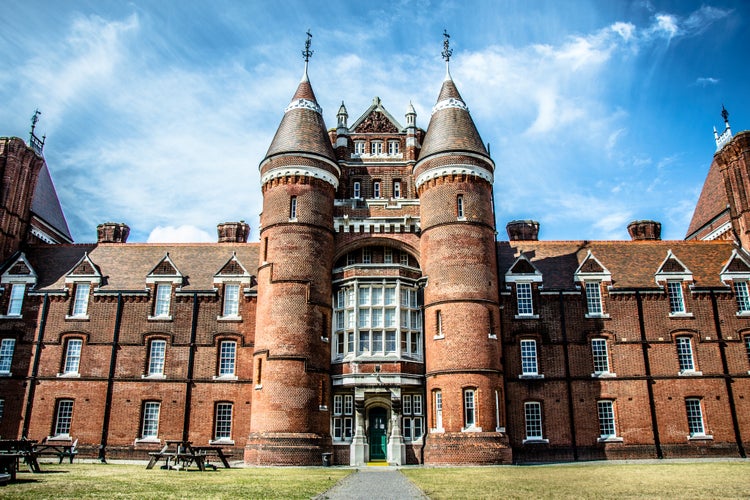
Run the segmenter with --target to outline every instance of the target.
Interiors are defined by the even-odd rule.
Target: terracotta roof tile
[[[498,242],[498,265],[501,276],[511,267],[522,251],[542,274],[545,289],[572,289],[574,285],[573,276],[576,270],[585,259],[589,250],[596,259],[611,272],[613,288],[656,288],[655,274],[666,258],[669,250],[692,272],[696,287],[723,287],[719,274],[728,261],[735,246],[730,241],[515,241],[511,242]]]
[[[258,244],[226,243],[180,244],[136,244],[45,245],[32,246],[27,253],[28,260],[38,274],[37,290],[59,290],[63,288],[65,276],[87,251],[91,260],[101,272],[103,277],[101,289],[107,291],[122,291],[144,290],[146,286],[146,277],[168,252],[171,259],[186,279],[182,289],[186,291],[199,290],[209,290],[214,288],[213,277],[223,268],[234,252],[242,266],[252,275],[256,274],[258,262]]]

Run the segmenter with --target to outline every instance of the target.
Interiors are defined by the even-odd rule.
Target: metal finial
[[[445,61],[449,62],[453,51],[449,46],[449,40],[450,36],[447,31],[447,30],[444,29],[444,34],[443,32],[444,39],[444,43],[443,41],[444,48],[442,52],[442,56]]]
[[[729,114],[727,110],[725,108],[723,104],[722,105],[722,110],[721,115],[726,123],[727,121],[728,123],[728,118]]]
[[[41,115],[41,113],[37,108],[31,118],[31,131],[33,135],[33,133],[35,129],[35,127],[39,120],[39,115]]]
[[[314,51],[310,50],[311,44],[312,35],[309,29],[308,28],[307,34],[306,32],[307,38],[305,44],[305,50],[301,52],[303,56],[306,63],[309,62],[309,58],[313,55]]]

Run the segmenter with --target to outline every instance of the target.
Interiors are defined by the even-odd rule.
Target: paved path
[[[316,498],[316,500],[371,500],[375,499],[392,500],[411,499],[428,500],[427,496],[395,467],[364,467],[358,469],[335,485],[330,489]]]

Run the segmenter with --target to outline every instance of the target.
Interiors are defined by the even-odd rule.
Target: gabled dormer
[[[665,287],[669,301],[669,313],[670,317],[693,317],[692,313],[687,311],[686,305],[684,297],[685,287],[691,285],[693,281],[693,273],[674,255],[670,249],[667,253],[667,255],[655,274],[655,281],[658,286]]]
[[[183,285],[184,277],[172,260],[168,252],[161,260],[151,271],[146,278],[146,284],[153,294],[153,306],[152,313],[148,319],[153,320],[172,321],[171,306],[173,292],[179,289]]]
[[[720,273],[721,281],[732,288],[734,292],[737,305],[737,316],[750,316],[750,292],[748,284],[750,280],[750,265],[744,254],[734,249],[730,257]]]
[[[243,292],[246,292],[257,284],[254,276],[249,273],[236,256],[235,252],[231,257],[214,276],[213,282],[222,298],[222,314],[216,320],[241,320],[240,309],[240,298]]]
[[[84,255],[65,276],[65,281],[66,287],[73,298],[66,319],[71,320],[88,320],[88,305],[92,291],[92,286],[100,286],[102,282],[102,275],[98,267],[91,259],[87,252]]]
[[[533,296],[534,298],[534,289],[539,287],[543,280],[542,274],[526,256],[522,252],[505,274],[505,280],[507,288],[515,293],[517,306],[515,319],[538,319],[539,317],[535,310]]]
[[[603,264],[589,250],[586,256],[574,274],[574,282],[578,285],[585,291],[585,298],[587,309],[586,318],[603,318],[610,317],[605,312],[603,297],[604,293],[603,287],[612,282],[611,274]]]
[[[27,291],[35,286],[37,282],[37,275],[24,253],[20,253],[0,276],[0,285],[2,285],[2,306],[0,306],[0,318],[18,318],[22,317],[22,308],[24,299]]]

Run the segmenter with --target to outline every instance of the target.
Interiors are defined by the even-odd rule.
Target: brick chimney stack
[[[506,230],[510,241],[538,241],[539,226],[539,222],[531,220],[514,220],[506,224]]]
[[[128,225],[121,223],[107,222],[97,226],[97,243],[126,243],[130,229]]]
[[[661,238],[661,223],[651,220],[636,220],[628,224],[628,231],[633,241],[660,240]]]
[[[238,222],[226,222],[217,225],[218,239],[218,243],[246,243],[250,233],[250,228],[248,224],[243,221]]]

